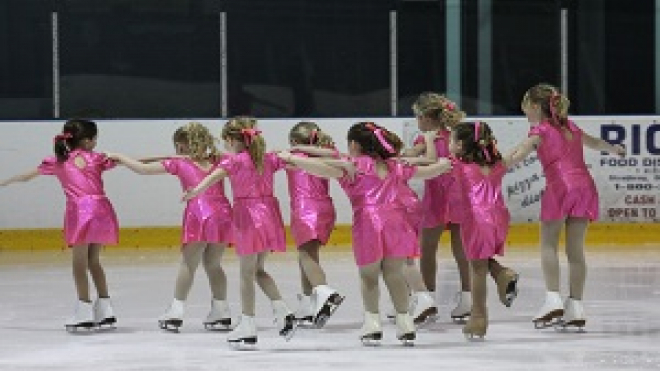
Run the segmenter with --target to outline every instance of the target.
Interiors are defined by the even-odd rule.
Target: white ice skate
[[[361,331],[360,339],[364,345],[369,346],[379,345],[383,335],[379,313],[365,312],[364,317],[364,322]]]
[[[416,338],[415,326],[413,322],[413,319],[410,314],[406,313],[396,315],[397,337],[405,346],[413,346]]]
[[[92,303],[81,301],[77,301],[73,316],[66,321],[65,326],[66,330],[70,332],[75,332],[82,329],[89,330],[95,328],[96,324],[94,318],[94,312]]]
[[[172,303],[166,313],[165,313],[159,318],[158,322],[161,329],[174,332],[178,332],[183,323],[184,309],[184,302],[180,300],[173,299]]]
[[[298,294],[298,308],[295,313],[296,320],[299,322],[299,325],[307,327],[313,325],[313,318],[314,320],[312,305],[312,301],[311,297],[303,294]]]
[[[94,304],[94,320],[96,324],[101,327],[115,328],[116,319],[110,298],[98,298]]]
[[[586,319],[583,305],[581,300],[576,300],[569,297],[566,300],[564,304],[564,311],[563,316],[557,324],[557,329],[566,330],[570,328],[576,328],[578,332],[583,332],[586,324]]]
[[[314,315],[313,321],[316,328],[322,328],[345,298],[339,294],[336,290],[326,285],[318,285],[313,290],[312,299],[313,317]]]
[[[460,291],[462,292],[457,293],[457,304],[455,308],[451,312],[451,317],[454,322],[459,323],[465,323],[466,319],[471,315],[472,299],[471,292]]]
[[[206,330],[226,331],[231,330],[231,320],[230,309],[228,303],[224,300],[219,300],[213,299],[211,303],[211,309],[203,323]]]
[[[288,341],[292,338],[298,326],[298,322],[292,312],[288,307],[284,301],[280,300],[273,300],[272,304],[274,319],[280,336],[284,337]]]
[[[561,298],[558,292],[547,292],[545,301],[538,313],[532,320],[536,329],[540,329],[553,326],[564,314],[564,309]]]
[[[415,325],[420,326],[427,322],[434,320],[438,313],[438,309],[433,298],[429,292],[414,292],[410,298],[409,309],[408,313],[412,318]]]
[[[228,334],[227,341],[232,345],[238,347],[242,345],[252,346],[256,345],[258,339],[257,337],[257,333],[254,316],[240,315],[238,325]]]

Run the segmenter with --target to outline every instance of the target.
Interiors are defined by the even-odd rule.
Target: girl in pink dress
[[[444,174],[435,178],[426,180],[422,202],[422,222],[421,243],[422,251],[420,266],[425,285],[431,293],[435,292],[436,285],[437,263],[436,258],[439,240],[444,229],[449,229],[451,233],[451,249],[458,268],[461,288],[457,305],[451,312],[451,318],[461,323],[469,316],[472,305],[471,297],[469,265],[464,253],[460,231],[460,224],[464,207],[460,202],[460,187],[451,174]],[[424,132],[431,131],[438,132],[432,147],[427,147],[422,136],[418,137],[413,148],[406,151],[407,156],[423,156],[433,161],[438,157],[446,157],[450,156],[449,147],[450,129],[459,124],[466,114],[455,103],[444,96],[433,92],[425,92],[420,95],[413,106],[420,131]],[[518,274],[509,268],[502,269],[493,262],[494,269],[491,274],[497,285],[500,301],[509,308],[517,293]],[[437,312],[433,297],[427,293],[419,292],[415,294],[413,309],[420,314]]]
[[[360,338],[366,343],[381,340],[382,334],[378,304],[379,300],[379,278],[382,273],[396,310],[397,338],[405,344],[410,344],[415,338],[415,328],[411,317],[408,312],[408,293],[403,272],[405,259],[418,253],[417,232],[412,224],[406,207],[400,200],[402,186],[413,177],[424,179],[436,176],[450,169],[449,161],[442,159],[434,164],[422,167],[408,165],[394,159],[397,153],[395,147],[398,140],[396,135],[372,123],[362,122],[352,126],[348,132],[349,150],[351,157],[338,166],[325,164],[324,159],[296,156],[284,151],[279,155],[288,162],[318,176],[337,179],[349,198],[353,208],[353,249],[356,262],[359,268],[365,314]],[[357,171],[349,173],[343,169],[353,167]]]
[[[275,318],[280,335],[289,340],[298,325],[295,317],[284,301],[274,280],[264,269],[264,262],[270,251],[278,251],[282,252],[286,250],[285,232],[278,202],[273,195],[273,177],[275,172],[284,168],[285,164],[275,153],[265,153],[265,142],[256,126],[256,119],[249,117],[237,117],[228,121],[223,128],[222,137],[225,142],[227,150],[235,154],[225,156],[216,164],[215,169],[194,188],[187,191],[183,199],[189,200],[194,198],[209,187],[224,178],[229,176],[234,200],[233,221],[236,250],[240,260],[241,301],[242,313],[238,326],[228,335],[228,342],[235,344],[255,344],[257,340],[255,321],[255,280],[271,301]]]
[[[19,175],[0,183],[3,186],[20,181],[28,181],[40,175],[53,175],[57,177],[64,191],[67,200],[64,221],[64,229],[65,241],[72,249],[74,283],[76,287],[78,300],[73,317],[66,322],[66,329],[89,328],[99,325],[112,325],[116,322],[109,296],[105,273],[99,258],[102,247],[106,244],[116,244],[118,240],[118,224],[114,210],[104,191],[102,173],[114,167],[115,163],[104,155],[93,151],[96,145],[98,130],[95,122],[75,119],[65,123],[61,133],[54,138],[54,148],[55,156],[44,159],[38,168],[25,174]],[[91,275],[98,294],[98,299],[92,305],[89,292],[88,269]]]
[[[160,328],[178,331],[183,322],[184,305],[190,291],[197,268],[202,261],[207,274],[213,297],[211,301],[211,309],[204,323],[207,328],[228,329],[231,322],[229,307],[226,301],[227,293],[227,285],[226,276],[221,264],[222,255],[226,246],[232,242],[232,208],[225,196],[223,182],[219,181],[198,196],[188,201],[183,215],[181,261],[174,292],[174,298],[168,310],[159,320]],[[109,157],[125,165],[136,173],[147,175],[168,173],[179,178],[182,188],[186,190],[195,186],[211,172],[214,163],[220,156],[214,145],[214,138],[206,127],[195,121],[175,130],[173,138],[174,146],[179,157],[166,158],[154,163],[144,163],[120,154],[109,154]]]
[[[333,288],[327,285],[325,273],[319,263],[319,253],[320,247],[326,244],[334,227],[336,216],[335,208],[329,195],[329,185],[327,179],[317,177],[299,169],[290,167],[286,169],[291,205],[291,232],[299,253],[299,264],[301,275],[302,295],[299,295],[300,301],[296,316],[303,323],[308,322],[319,328],[324,326],[329,317],[343,300],[342,296]],[[292,146],[300,145],[315,146],[326,148],[334,148],[334,144],[331,138],[320,130],[317,124],[310,122],[300,122],[292,128],[289,134],[289,141]],[[304,152],[294,151],[295,156],[307,156]]]
[[[536,327],[543,327],[560,318],[564,325],[582,327],[587,323],[582,301],[586,275],[586,266],[584,254],[584,241],[589,221],[597,220],[599,210],[597,189],[584,161],[583,146],[596,150],[625,155],[625,149],[618,145],[613,145],[585,133],[566,117],[570,101],[554,87],[547,84],[539,84],[529,89],[522,100],[522,108],[532,126],[528,138],[517,147],[517,156],[526,157],[532,150],[536,150],[546,178],[546,187],[541,200],[541,258],[546,287],[546,301],[533,319]],[[559,264],[557,250],[562,226],[566,229],[566,251],[569,267],[569,296],[563,304],[559,291],[560,283]]]

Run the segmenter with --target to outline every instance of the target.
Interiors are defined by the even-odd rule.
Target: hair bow
[[[66,133],[59,134],[54,137],[53,141],[56,142],[68,139],[70,139],[73,137],[71,133],[66,132]]]
[[[262,132],[260,130],[252,128],[245,128],[241,129],[241,131],[242,136],[243,135],[245,142],[248,147],[250,146],[254,137],[259,135]]]
[[[474,137],[475,141],[479,147],[481,147],[483,153],[485,157],[488,162],[491,162],[491,158],[486,145],[482,144],[480,141],[480,125],[481,125],[479,121],[475,121],[475,128]]]
[[[373,123],[369,122],[364,125],[368,128],[368,129],[372,131],[380,143],[388,152],[392,154],[396,153],[396,152],[392,146],[385,138],[383,134],[383,130],[379,127],[378,127]]]

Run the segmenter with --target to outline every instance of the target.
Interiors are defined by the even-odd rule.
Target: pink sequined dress
[[[286,173],[287,173],[289,193],[291,202],[291,232],[295,242],[298,247],[310,241],[316,240],[320,241],[322,245],[326,244],[334,227],[336,217],[336,213],[332,200],[329,195],[329,180],[314,176],[302,170],[287,168]],[[302,153],[295,153],[296,156],[307,156]]]
[[[64,220],[64,229],[65,241],[69,246],[94,243],[99,244],[116,244],[118,240],[118,224],[115,212],[109,200],[105,195],[102,177],[103,172],[114,167],[117,163],[107,158],[104,154],[81,150],[74,150],[69,154],[69,158],[63,162],[58,162],[57,157],[49,157],[43,160],[38,170],[41,175],[55,175],[60,182],[66,197],[66,208]],[[77,157],[79,163],[84,163],[83,168],[79,167],[74,163]]]
[[[425,180],[425,184],[423,196],[421,202],[421,228],[434,228],[447,223],[451,221],[456,222],[457,217],[453,217],[454,205],[450,208],[450,201],[449,191],[453,181],[451,174],[445,173],[434,178]],[[449,130],[438,130],[438,136],[434,141],[438,157],[449,157],[450,154],[448,146],[450,134]],[[420,136],[415,140],[414,144],[424,143],[424,137]]]
[[[491,168],[488,175],[483,174],[479,165],[471,163],[464,163],[455,159],[452,172],[458,184],[462,198],[461,202],[465,207],[463,212],[460,233],[466,256],[468,260],[488,259],[496,255],[503,255],[510,220],[510,216],[501,191],[502,180],[507,171],[506,167],[500,162]]]
[[[181,238],[184,245],[192,242],[225,243],[233,243],[232,208],[224,193],[224,184],[222,180],[210,187],[198,196],[188,201],[184,212]],[[186,158],[170,158],[160,162],[167,172],[179,178],[181,185],[184,190],[193,188],[211,172],[202,169],[193,160]]]
[[[248,255],[268,251],[286,251],[285,233],[278,200],[273,196],[273,177],[275,172],[284,168],[285,164],[275,153],[266,153],[264,157],[263,169],[261,174],[253,163],[247,150],[234,155],[229,155],[221,159],[217,165],[228,173],[234,199],[233,210],[234,239],[236,243],[236,250],[238,255]]]
[[[353,224],[352,229],[353,251],[357,265],[362,266],[374,263],[387,257],[406,258],[419,254],[419,245],[417,239],[417,230],[410,220],[407,207],[401,200],[401,190],[414,175],[416,168],[391,159],[386,161],[388,169],[388,175],[383,179],[378,177],[376,167],[376,161],[368,156],[359,156],[351,159],[356,167],[357,171],[354,181],[346,176],[339,179],[340,184],[349,198],[353,209]]]
[[[540,219],[544,221],[559,220],[569,217],[583,217],[592,220],[598,219],[599,211],[598,193],[594,181],[585,164],[583,151],[582,132],[572,121],[568,121],[568,128],[572,135],[572,139],[567,139],[560,129],[548,122],[544,121],[530,129],[529,136],[536,135],[542,139],[537,151],[546,179],[546,186],[541,201],[541,212]]]

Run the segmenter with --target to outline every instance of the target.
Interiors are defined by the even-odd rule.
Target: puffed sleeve
[[[175,158],[169,158],[161,161],[161,164],[168,173],[173,175],[177,175],[179,171],[179,166],[180,160]]]

